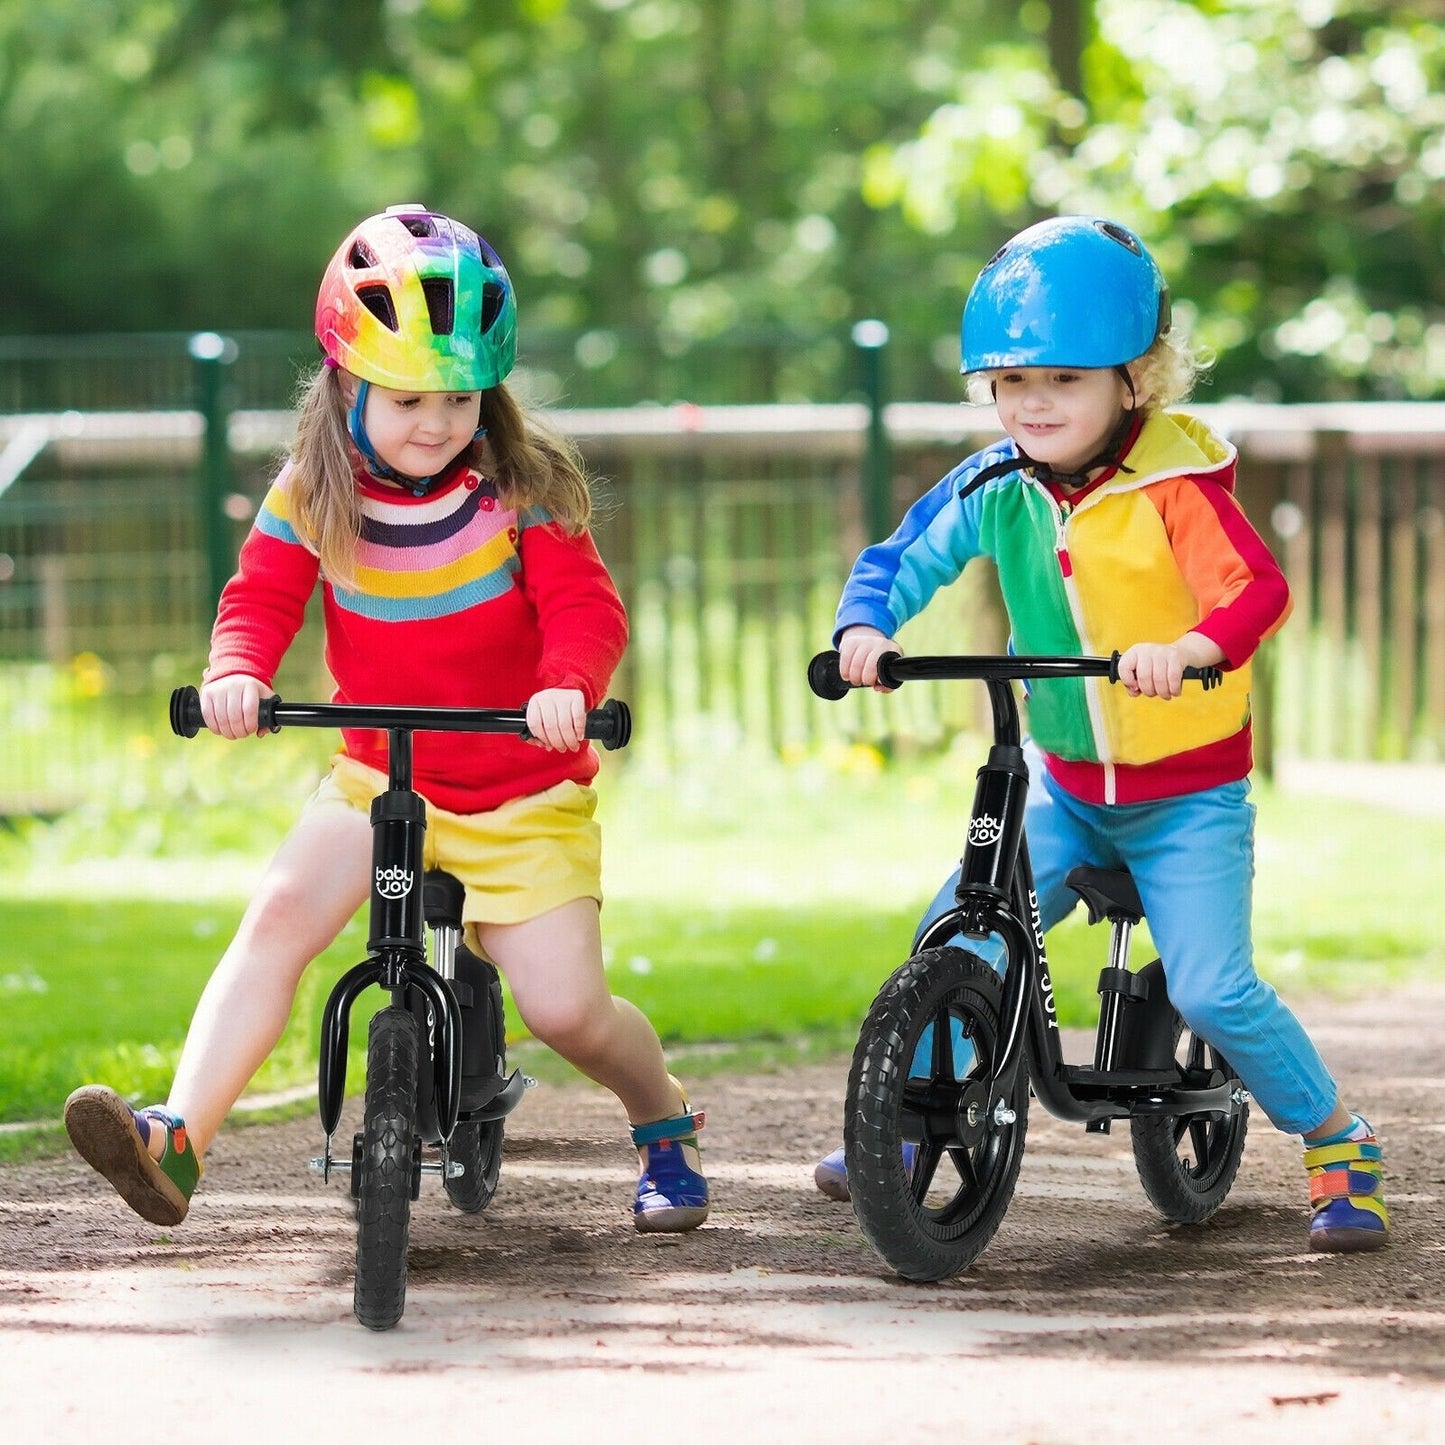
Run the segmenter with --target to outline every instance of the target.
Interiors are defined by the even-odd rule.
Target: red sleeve
[[[522,531],[519,546],[523,590],[534,609],[543,641],[538,671],[538,686],[576,688],[583,692],[589,708],[599,705],[624,652],[629,631],[622,602],[589,534],[570,535],[554,523],[527,525]]]
[[[210,659],[205,675],[207,681],[233,674],[251,675],[270,685],[284,655],[299,630],[319,573],[319,559],[297,541],[278,534],[275,514],[264,507],[241,549],[238,570],[223,589],[211,640]]]
[[[1284,573],[1234,497],[1211,478],[1185,478],[1176,486],[1164,489],[1160,498],[1161,512],[1178,564],[1200,607],[1200,620],[1194,630],[1214,641],[1223,650],[1228,666],[1237,667],[1249,659],[1262,641],[1284,625],[1292,605]]]

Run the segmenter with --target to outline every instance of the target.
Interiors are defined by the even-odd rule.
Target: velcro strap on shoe
[[[1383,1199],[1374,1199],[1364,1195],[1354,1195],[1347,1199],[1315,1199],[1310,1228],[1337,1228],[1344,1224],[1351,1228],[1366,1228],[1370,1230],[1390,1230],[1390,1212],[1384,1205]],[[1380,1220],[1379,1224],[1368,1224],[1367,1220]]]
[[[1307,1148],[1304,1152],[1304,1164],[1307,1169],[1314,1169],[1334,1164],[1351,1164],[1359,1162],[1369,1162],[1378,1163],[1382,1157],[1381,1146],[1372,1139],[1357,1141],[1353,1140]]]
[[[630,1128],[633,1144],[640,1146],[665,1140],[687,1138],[703,1128],[705,1123],[705,1111],[696,1111]]]
[[[1310,1178],[1310,1196],[1312,1204],[1346,1196],[1353,1201],[1366,1198],[1381,1192],[1382,1180],[1378,1174],[1364,1170],[1342,1169],[1325,1169]]]
[[[205,1170],[191,1145],[184,1119],[160,1106],[152,1106],[142,1111],[148,1119],[161,1125],[165,1134],[165,1148],[156,1165],[176,1186],[188,1200]]]

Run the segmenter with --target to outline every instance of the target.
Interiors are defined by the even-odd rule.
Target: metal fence
[[[828,639],[834,602],[850,561],[876,525],[866,483],[869,458],[878,461],[866,406],[699,407],[554,412],[579,441],[601,484],[597,541],[625,593],[634,639],[615,690],[636,706],[642,746],[686,758],[745,747],[796,753],[851,735],[902,747],[927,747],[975,716],[972,701],[939,687],[821,705],[802,682],[807,657]],[[225,486],[203,483],[204,425],[196,411],[0,416],[0,811],[61,807],[89,784],[119,738],[163,725],[165,691],[198,673],[210,620],[208,512],[231,558],[291,433],[287,410],[237,410],[225,420]],[[1445,740],[1445,406],[1201,407],[1241,447],[1244,501],[1283,556],[1297,600],[1295,618],[1266,651],[1257,701],[1262,755],[1441,759]],[[994,434],[988,414],[959,406],[894,404],[883,415],[889,485],[881,506],[893,517],[963,454]],[[906,640],[912,651],[994,647],[1004,627],[986,570],[938,601]],[[315,627],[307,625],[277,685],[298,695],[323,686]]]

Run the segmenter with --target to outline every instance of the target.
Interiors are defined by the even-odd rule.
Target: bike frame
[[[1110,657],[918,656],[886,654],[878,662],[879,682],[891,689],[911,680],[976,680],[986,682],[995,739],[978,773],[954,907],[934,922],[918,941],[918,950],[941,945],[959,934],[981,940],[997,933],[1004,941],[1008,963],[1003,975],[1002,1048],[985,1103],[990,1118],[1009,1095],[1021,1068],[1027,1069],[1036,1097],[1056,1118],[1088,1125],[1138,1114],[1183,1115],[1230,1110],[1234,1086],[1227,1082],[1201,1089],[1156,1082],[1145,1084],[1107,1077],[1113,1059],[1103,1059],[1087,1083],[1078,1077],[1084,1070],[1065,1064],[1041,919],[1024,829],[1029,777],[1022,746],[1019,708],[1013,682],[1055,678],[1103,677],[1117,682],[1118,653]],[[809,668],[810,685],[819,696],[836,700],[850,691],[838,670],[837,652],[816,656]],[[1116,1038],[1118,995],[1106,1000],[1100,1024],[1101,1037]],[[1188,669],[1185,674],[1208,688],[1219,683],[1218,669]]]
[[[426,825],[425,801],[412,788],[412,739],[415,731],[480,732],[529,737],[524,710],[439,708],[372,705],[286,703],[274,696],[261,700],[259,726],[270,732],[285,726],[382,729],[388,733],[388,786],[372,803],[370,814],[373,838],[368,956],[340,977],[323,1008],[318,1085],[319,1109],[330,1159],[330,1141],[338,1126],[344,1101],[350,1014],[357,997],[374,984],[388,990],[394,1005],[402,1006],[408,988],[414,988],[429,1002],[436,1029],[434,1049],[437,1127],[442,1141],[449,1139],[458,1119],[462,1079],[461,1011],[451,983],[426,961],[423,850]],[[611,750],[627,745],[631,732],[630,714],[624,703],[613,700],[588,713],[585,735]],[[194,737],[204,725],[197,688],[185,687],[173,692],[170,707],[171,729],[182,737]]]

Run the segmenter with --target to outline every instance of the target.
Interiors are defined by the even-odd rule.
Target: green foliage
[[[521,292],[523,359],[552,391],[622,400],[686,396],[667,363],[719,337],[802,334],[817,342],[802,360],[774,349],[760,374],[733,382],[737,397],[829,399],[852,382],[846,327],[860,315],[881,315],[897,339],[889,370],[898,395],[956,397],[956,324],[962,296],[981,263],[1014,228],[1057,210],[1105,210],[1137,225],[1158,249],[1185,318],[1219,357],[1217,392],[1289,398],[1434,395],[1441,382],[1441,96],[1445,49],[1437,6],[1340,0],[1084,0],[1059,6],[864,0],[838,6],[754,0],[374,0],[344,6],[201,0],[137,6],[113,0],[0,1],[0,240],[19,265],[3,324],[7,332],[304,328],[324,260],[357,217],[400,199],[419,199],[471,219],[505,255]]]
[[[66,1095],[81,1082],[111,1082],[146,1103],[165,1098],[200,990],[239,921],[242,903],[233,897],[202,903],[115,899],[99,902],[67,896],[0,899],[0,923],[6,940],[5,963],[0,972],[0,1005],[7,1023],[0,1039],[0,1120],[56,1118]],[[364,951],[364,929],[354,922],[307,976],[282,1041],[256,1080],[257,1091],[291,1087],[313,1073],[325,985]],[[370,1009],[358,1008],[353,1037],[363,1040]],[[352,1077],[361,1077],[362,1053],[356,1051]]]
[[[1051,73],[1046,45],[992,51],[958,78],[956,92],[925,121],[918,138],[886,154],[889,194],[929,232],[965,228],[980,206],[1011,224],[1055,211],[1102,212],[1132,222],[1153,245],[1199,341],[1218,355],[1217,389],[1268,399],[1436,395],[1445,379],[1445,357],[1437,333],[1445,295],[1436,263],[1442,231],[1440,123],[1445,41],[1436,7],[1285,0],[1098,0],[1078,94],[1069,94]]]

